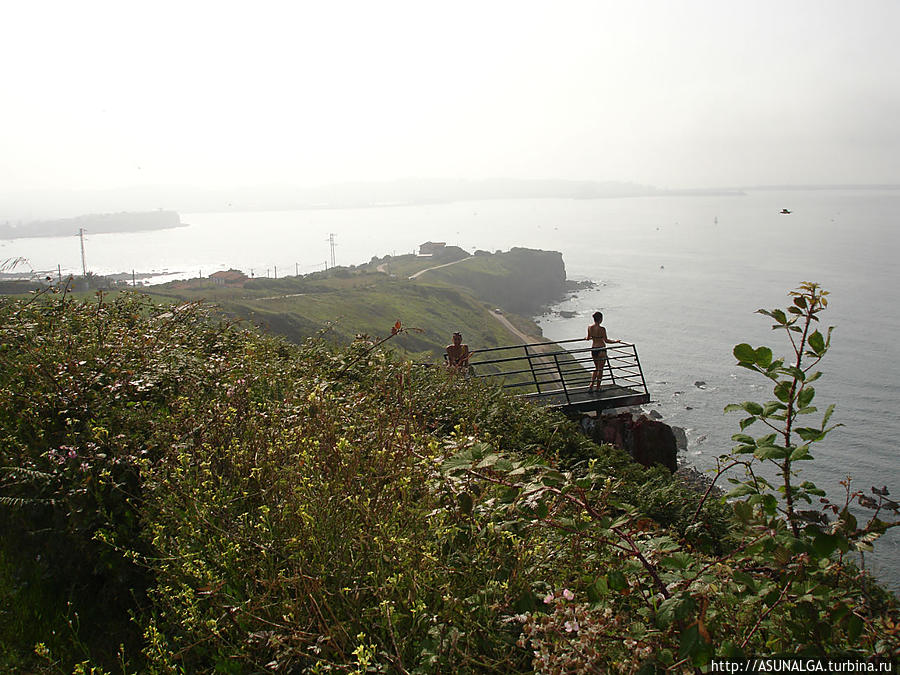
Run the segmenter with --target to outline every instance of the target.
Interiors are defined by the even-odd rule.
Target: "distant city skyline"
[[[0,49],[7,95],[0,111],[0,204],[10,195],[128,189],[214,190],[414,179],[560,179],[635,183],[663,189],[725,188],[762,185],[900,184],[900,43],[893,34],[900,23],[900,4],[892,0],[723,3],[710,0],[615,2],[459,2],[450,7],[417,2],[259,3],[235,6],[209,2],[176,3],[166,0],[144,6],[90,0],[76,4],[52,0],[7,6]]]

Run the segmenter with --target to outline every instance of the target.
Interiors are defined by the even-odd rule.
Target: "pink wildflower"
[[[563,590],[562,595],[566,600],[570,601],[574,599],[574,593],[567,588]]]
[[[545,596],[544,600],[544,604],[551,604],[554,600],[554,596],[552,592],[550,592]]]

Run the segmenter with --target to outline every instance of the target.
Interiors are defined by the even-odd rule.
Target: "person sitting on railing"
[[[598,311],[593,314],[594,323],[588,326],[586,340],[592,340],[591,354],[595,368],[592,373],[591,380],[588,392],[592,392],[596,389],[599,392],[607,356],[607,345],[610,343],[622,343],[621,340],[610,339],[607,335],[606,329],[601,325],[603,318],[603,314]]]
[[[463,343],[461,333],[457,331],[452,334],[452,343],[446,347],[446,353],[445,357],[448,368],[456,370],[467,370],[469,367],[469,360],[470,354],[468,345]]]

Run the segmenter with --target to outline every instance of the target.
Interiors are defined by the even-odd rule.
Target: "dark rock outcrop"
[[[650,419],[643,415],[634,415],[630,412],[616,415],[602,415],[596,418],[583,418],[581,427],[595,442],[613,445],[628,452],[634,460],[647,467],[660,463],[674,473],[677,468],[677,446],[675,434],[670,426],[662,422]]]

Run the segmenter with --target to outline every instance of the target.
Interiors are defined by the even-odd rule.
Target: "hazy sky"
[[[382,1],[107,2],[30,0],[4,3],[0,13],[0,189],[117,187],[146,185],[243,186],[405,178],[558,178],[631,181],[665,187],[733,186],[772,183],[900,183],[900,3],[895,0],[755,0],[472,2]]]

